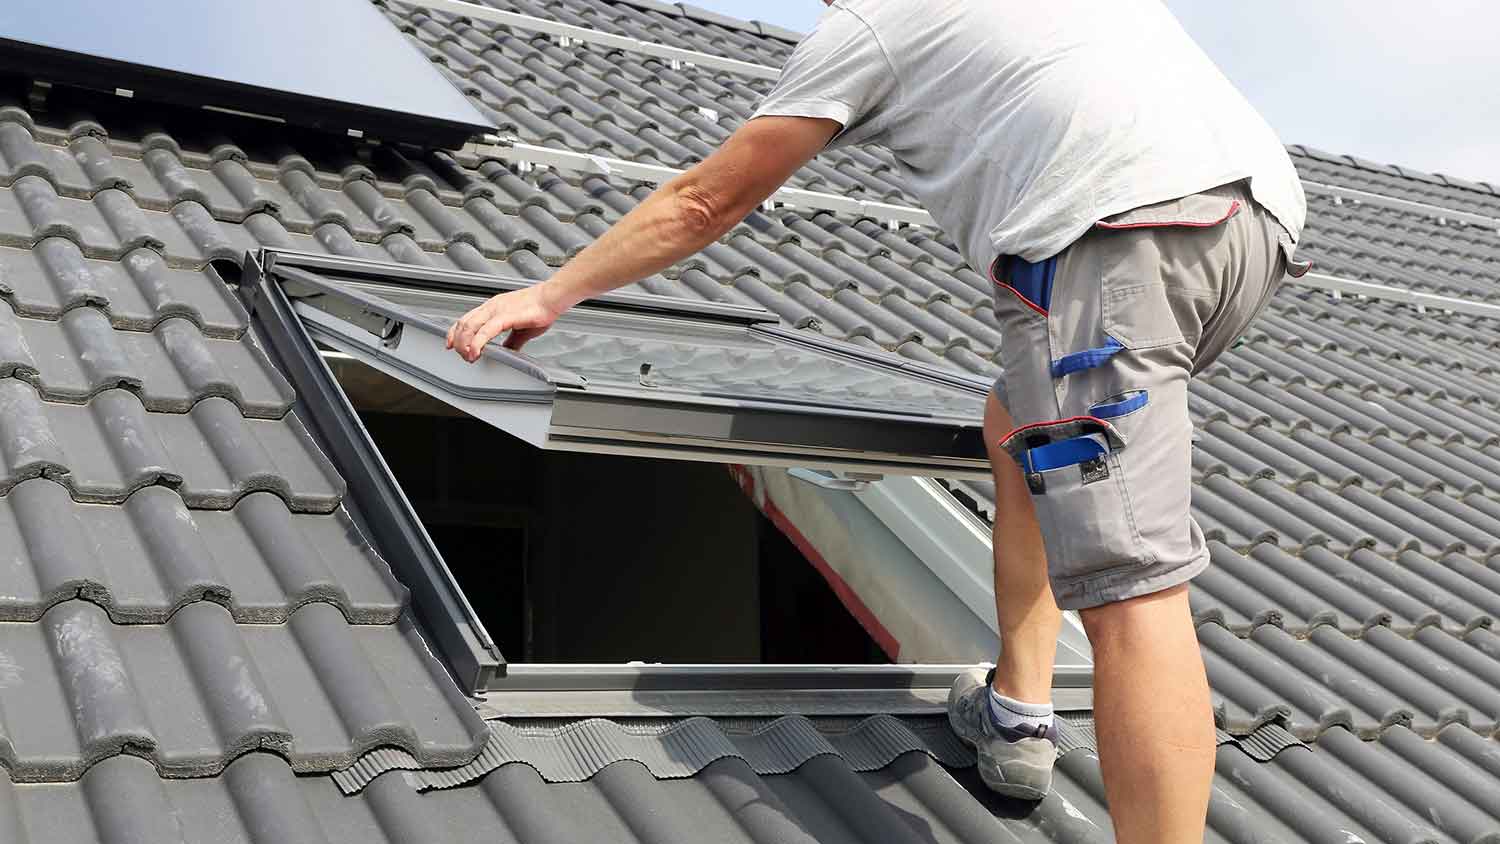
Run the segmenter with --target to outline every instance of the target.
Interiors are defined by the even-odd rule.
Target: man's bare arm
[[[707,159],[662,186],[546,281],[522,290],[499,294],[464,315],[450,329],[446,344],[469,362],[477,360],[484,345],[505,331],[512,331],[504,345],[515,350],[547,329],[564,311],[582,301],[660,271],[706,247],[733,227],[826,145],[841,126],[835,121],[818,118],[767,116],[747,122]]]

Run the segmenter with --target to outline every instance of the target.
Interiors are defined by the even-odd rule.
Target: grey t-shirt
[[[993,0],[837,0],[795,50],[776,85],[754,114],[829,117],[845,127],[829,146],[876,142],[893,152],[905,183],[957,243],[971,265],[982,269],[998,254],[1016,254],[1034,262],[1058,253],[1103,217],[1248,178],[1254,198],[1275,216],[1295,242],[1305,221],[1305,201],[1296,172],[1275,133],[1195,44],[1159,0],[1048,0],[1028,3]]]

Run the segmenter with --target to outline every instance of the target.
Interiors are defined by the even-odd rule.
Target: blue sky
[[[1358,4],[1323,0],[1166,0],[1189,32],[1261,111],[1285,141],[1468,178],[1500,182],[1500,45],[1500,3],[1484,0],[1441,0],[1434,4],[1394,0],[1359,0]],[[744,18],[762,20],[806,32],[824,8],[821,0],[694,0],[697,5]]]

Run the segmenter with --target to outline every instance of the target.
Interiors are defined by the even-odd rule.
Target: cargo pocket
[[[1241,210],[1241,201],[1211,191],[1138,208],[1103,219],[1094,225],[1105,237],[1101,247],[1106,254],[1101,277],[1101,320],[1105,332],[1129,350],[1146,350],[1184,342],[1183,322],[1191,323],[1194,334],[1199,330],[1197,317],[1188,315],[1197,308],[1190,300],[1217,296],[1217,292],[1205,283],[1194,285],[1191,279],[1169,277],[1164,250],[1173,247],[1171,238],[1159,239],[1148,234],[1162,230],[1199,231],[1221,227]]]
[[[1026,477],[1048,556],[1049,576],[1058,583],[1090,578],[1119,569],[1145,565],[1155,561],[1142,542],[1128,495],[1120,453],[1126,446],[1117,429],[1107,421],[1094,417],[1078,417],[1025,426],[1009,434],[1002,444],[1017,461]]]

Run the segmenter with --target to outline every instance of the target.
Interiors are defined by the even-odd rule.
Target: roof
[[[465,784],[422,791],[405,772],[383,773],[355,796],[344,796],[329,775],[376,746],[399,747],[427,768],[472,761],[491,733],[428,648],[405,593],[369,541],[337,467],[312,438],[219,271],[261,245],[541,279],[645,195],[646,186],[606,175],[566,176],[461,154],[373,146],[55,87],[41,106],[22,83],[5,80],[0,116],[0,527],[8,570],[0,614],[0,842],[20,841],[793,840],[850,841],[1107,840],[1097,762],[1083,739],[1062,757],[1057,792],[1034,808],[985,794],[969,770],[915,749],[864,763],[839,739],[788,773],[759,772],[741,756],[721,756],[688,775],[659,779],[643,761],[617,760],[581,782],[548,782],[539,746]],[[1194,386],[1196,511],[1212,543],[1215,564],[1194,583],[1193,603],[1223,729],[1210,825],[1218,840],[1494,841],[1500,826],[1500,640],[1490,627],[1500,607],[1500,441],[1494,392],[1500,327],[1492,320],[1285,287],[1252,332]],[[785,208],[757,213],[698,257],[636,291],[765,306],[791,326],[968,373],[993,374],[1000,337],[985,283],[934,230]],[[533,144],[681,166],[707,153],[747,114],[767,83],[465,22],[391,3],[385,13],[507,132]],[[1500,238],[1493,227],[1313,192],[1304,253],[1332,274],[1494,301]],[[791,46],[760,28],[643,0],[505,0],[511,10],[776,66]],[[1492,217],[1500,215],[1496,188],[1292,148],[1303,177]],[[830,152],[795,177],[797,187],[913,205],[881,149]],[[705,734],[737,748],[762,725],[715,720]],[[648,730],[633,753],[663,751]],[[849,724],[817,722],[823,735],[847,733]],[[955,485],[982,506],[983,484]]]

